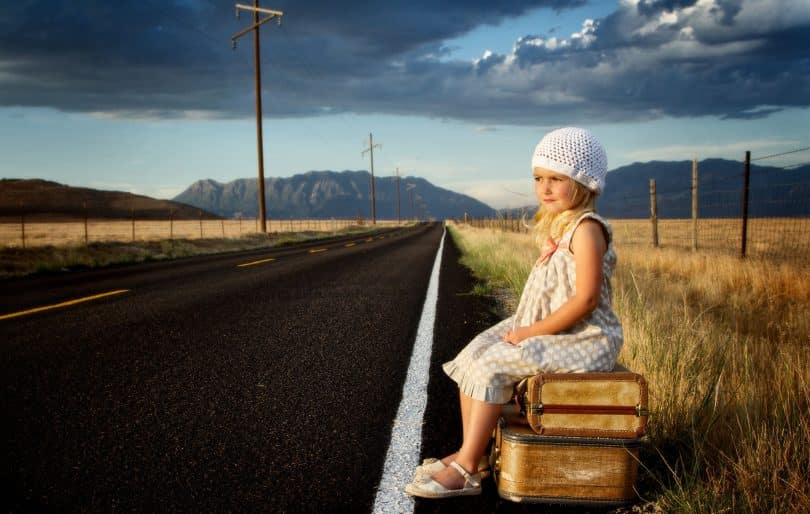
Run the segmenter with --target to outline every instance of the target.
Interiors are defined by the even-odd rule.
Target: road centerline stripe
[[[75,299],[55,304],[33,308],[3,315],[0,315],[0,320],[8,319],[33,314],[39,312],[61,308],[62,308],[106,297],[125,293],[129,291],[127,288],[122,290],[116,290],[85,297]]]
[[[441,265],[444,241],[447,229],[444,230],[433,265],[421,316],[403,390],[402,397],[393,425],[390,444],[386,456],[382,477],[378,486],[373,511],[375,513],[398,513],[413,512],[415,504],[414,499],[404,492],[404,488],[410,481],[421,451],[422,429],[424,414],[427,403],[427,391],[438,296],[439,272]]]
[[[243,267],[261,264],[263,263],[270,262],[276,260],[273,258],[265,258],[267,259],[263,259],[237,265],[237,267]]]
[[[343,246],[347,247],[351,247],[356,245],[356,243],[352,242],[350,243],[348,243]]]
[[[316,249],[310,249],[309,252],[311,254],[317,253],[324,252],[328,250],[328,248],[320,248]]]

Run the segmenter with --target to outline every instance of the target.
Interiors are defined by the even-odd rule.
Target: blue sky
[[[439,186],[469,194],[497,208],[532,203],[529,162],[533,147],[546,130],[567,124],[591,128],[606,146],[611,169],[633,162],[718,157],[741,159],[746,149],[755,157],[810,145],[810,55],[810,0],[552,0],[485,2],[471,0],[358,2],[261,0],[261,6],[285,11],[282,25],[265,24],[262,33],[265,176],[287,176],[312,170],[369,169],[368,156],[361,156],[370,132],[383,147],[375,152],[375,175],[419,175]],[[196,180],[209,178],[222,182],[257,176],[251,37],[243,38],[232,51],[229,37],[250,23],[248,14],[235,19],[233,2],[202,0],[124,1],[120,2],[21,0],[0,7],[0,178],[41,178],[77,186],[128,191],[171,199]]]

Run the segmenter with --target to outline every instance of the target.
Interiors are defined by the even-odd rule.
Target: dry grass
[[[803,260],[810,251],[810,218],[751,218],[748,222],[746,255],[750,257],[791,260]],[[707,253],[739,255],[741,250],[742,230],[742,219],[697,219],[697,243],[699,251]],[[691,251],[693,244],[693,223],[691,219],[658,219],[658,235],[659,247],[667,249],[679,249]],[[628,220],[611,220],[616,244],[623,247],[637,246],[648,247],[652,245],[652,222],[648,219],[630,219]],[[498,219],[496,220],[475,220],[474,224],[481,227],[525,232],[525,228],[520,219]]]
[[[0,247],[0,279],[7,277],[28,275],[33,273],[52,272],[102,267],[111,265],[180,258],[189,256],[273,247],[305,241],[346,234],[364,234],[378,229],[365,226],[349,225],[332,232],[305,231],[301,232],[278,232],[269,237],[254,233],[232,238],[212,238],[145,240],[130,242],[102,241],[87,244],[45,245],[36,245],[24,248],[20,247]]]
[[[131,242],[156,241],[170,239],[240,238],[259,233],[258,219],[238,220],[91,220],[86,223],[82,220],[57,222],[33,222],[20,220],[0,222],[0,247],[10,247],[61,246],[86,243],[113,242]],[[349,229],[357,224],[356,220],[267,220],[267,231],[271,233],[310,232],[334,232]],[[377,226],[396,226],[396,221],[378,220]]]
[[[655,249],[623,244],[617,236],[619,263],[614,278],[614,307],[625,329],[625,345],[619,360],[635,371],[644,374],[650,383],[651,407],[650,444],[642,460],[646,470],[640,483],[644,499],[667,512],[810,512],[810,355],[810,270],[805,262],[786,263],[667,249]],[[465,255],[464,261],[481,278],[517,297],[536,253],[527,235],[495,233],[491,230],[454,226],[451,230]]]
[[[746,255],[751,257],[774,258],[803,258],[810,250],[810,218],[750,218],[748,222]],[[742,236],[742,219],[699,219],[697,226],[697,239],[698,247],[702,252],[739,254]],[[691,250],[693,242],[693,220],[679,219],[664,219],[658,221],[659,245],[663,248]],[[629,246],[633,245],[650,246],[652,241],[652,223],[648,220],[611,220],[617,246]]]

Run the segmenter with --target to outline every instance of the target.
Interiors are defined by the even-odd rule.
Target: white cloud
[[[469,181],[453,186],[457,191],[477,199],[496,209],[503,208],[515,208],[527,206],[535,206],[537,202],[533,191],[531,179],[497,179],[493,180]]]
[[[625,154],[626,160],[643,162],[655,160],[664,161],[678,161],[692,159],[701,160],[707,158],[725,158],[742,161],[745,151],[750,151],[754,154],[765,154],[795,148],[802,145],[803,141],[787,139],[757,139],[731,143],[711,144],[689,144],[667,145],[640,150],[630,151]]]
[[[145,121],[159,121],[169,117],[174,119],[190,121],[218,120],[223,118],[223,113],[219,111],[195,109],[177,110],[164,110],[148,109],[134,110],[122,109],[119,110],[92,111],[88,113],[91,117],[104,120],[120,120],[137,119]]]
[[[88,183],[88,187],[96,189],[111,191],[122,191],[158,199],[172,199],[186,189],[188,185],[151,184],[113,181],[105,181],[93,180]]]

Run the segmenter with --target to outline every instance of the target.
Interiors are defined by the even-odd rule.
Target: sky
[[[369,170],[369,134],[373,132],[375,176],[421,176],[438,186],[469,195],[497,208],[532,204],[531,153],[544,132],[568,124],[590,128],[606,147],[610,170],[637,161],[699,159],[717,157],[741,160],[748,149],[754,157],[810,146],[810,0],[411,0],[405,1],[261,0],[259,6],[284,12],[280,25],[271,20],[260,27],[265,177],[286,177],[313,170]],[[218,0],[18,0],[0,5],[0,178],[42,178],[70,185],[172,198],[200,178],[224,182],[258,176],[252,32],[240,38],[233,49],[231,36],[252,24],[252,14],[244,10],[237,20],[235,3]]]

